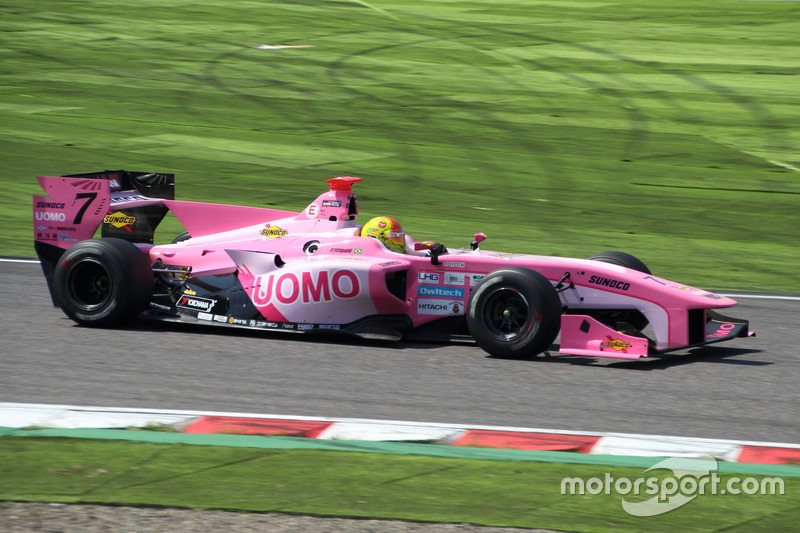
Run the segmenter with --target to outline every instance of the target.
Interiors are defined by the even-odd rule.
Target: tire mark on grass
[[[115,490],[127,489],[135,487],[144,486],[194,475],[218,469],[241,464],[272,455],[277,455],[277,452],[270,452],[263,450],[253,451],[251,456],[231,461],[216,464],[181,473],[148,479],[149,480],[113,486]],[[132,469],[144,467],[156,461],[169,452],[172,452],[174,447],[170,446],[156,452],[151,456],[133,466],[128,468],[128,470],[108,479],[104,482],[93,487],[81,494],[81,496],[86,496],[98,492],[112,484],[116,480],[123,479],[128,476]]]
[[[420,35],[419,39],[401,43],[381,45],[366,49],[341,57],[328,68],[329,76],[339,86],[353,94],[355,98],[388,106],[401,105],[396,101],[378,96],[372,92],[361,90],[343,80],[341,72],[345,70],[346,63],[360,57],[372,55],[391,50],[439,42],[456,44],[474,52],[485,52],[466,42],[473,35],[463,35],[455,37],[430,36],[422,30],[412,29],[403,29],[406,33]],[[494,151],[460,127],[464,121],[454,120],[450,122],[445,121],[444,129],[438,129],[435,133],[460,140],[457,147],[470,156],[468,166],[477,166],[483,174],[500,175],[501,168],[494,163],[490,157],[485,157],[487,150]],[[484,77],[521,91],[527,90],[528,86],[494,68],[480,66],[475,62],[464,61],[462,53],[448,52],[436,56],[443,63],[449,59],[450,64],[471,67],[482,73]],[[472,106],[462,112],[476,122],[491,123],[493,127],[508,132],[520,129],[518,124],[508,122],[490,111],[484,109],[476,110]],[[415,162],[409,167],[418,170],[423,168],[420,156],[413,143],[396,143],[404,150],[404,163]],[[510,153],[523,152],[535,157],[538,153],[535,142],[523,137],[516,137],[520,148],[508,149]],[[408,94],[418,101],[431,100],[436,101],[446,97],[434,91],[417,90]],[[554,166],[549,158],[542,158],[539,162],[540,168],[549,169],[549,175],[557,175],[560,169]],[[426,116],[426,107],[417,112],[407,107],[409,114],[424,125]],[[473,37],[482,37],[486,34],[478,34]]]

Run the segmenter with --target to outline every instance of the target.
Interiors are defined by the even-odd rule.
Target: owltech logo
[[[117,228],[124,228],[128,231],[132,231],[131,230],[130,226],[136,222],[136,217],[131,216],[127,215],[123,212],[120,211],[115,213],[111,212],[103,217],[103,223],[109,224]]]

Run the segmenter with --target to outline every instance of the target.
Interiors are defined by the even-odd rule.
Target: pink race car
[[[752,335],[747,321],[725,317],[715,310],[736,305],[735,300],[653,276],[641,261],[623,252],[606,252],[582,259],[484,251],[480,246],[487,236],[479,232],[468,249],[447,250],[442,244],[413,241],[392,218],[378,217],[361,226],[356,222],[358,203],[352,188],[361,178],[339,177],[327,180],[330,188],[300,212],[174,200],[174,174],[108,171],[71,176],[37,178],[48,196],[34,196],[35,246],[55,305],[80,325],[106,327],[140,316],[149,319],[279,331],[308,332],[341,331],[369,338],[398,340],[405,336],[458,341],[472,339],[490,355],[527,359],[549,349],[560,333],[559,353],[631,359]],[[170,244],[153,246],[154,229],[170,210],[188,231]],[[93,238],[99,226],[102,237]]]

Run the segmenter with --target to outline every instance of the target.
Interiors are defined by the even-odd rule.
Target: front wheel
[[[545,350],[551,345],[559,333],[562,308],[558,295],[552,284],[541,273],[525,268],[511,267],[494,271],[480,280],[470,296],[467,306],[467,324],[470,332],[477,344],[492,356],[512,358],[531,358]]]
[[[616,329],[623,329],[625,324],[629,324],[639,331],[643,330],[649,324],[648,319],[640,312],[635,310],[628,309],[624,310],[615,310],[591,311],[589,314],[600,321],[607,324]],[[617,251],[607,251],[592,255],[588,259],[620,266],[641,272],[649,275],[651,272],[644,262],[632,255],[625,252]]]
[[[53,288],[55,299],[66,315],[78,323],[86,326],[107,327],[132,319],[146,307],[153,294],[154,282],[149,257],[130,242],[114,238],[103,238],[79,242],[66,251],[60,259],[54,275]]]

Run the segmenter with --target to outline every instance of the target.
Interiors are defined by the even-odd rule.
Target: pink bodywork
[[[222,276],[236,273],[242,287],[266,321],[341,325],[374,315],[407,315],[416,327],[444,317],[464,316],[471,288],[487,273],[506,267],[526,267],[537,271],[555,284],[569,275],[559,296],[569,312],[562,315],[560,353],[634,359],[650,353],[714,341],[714,334],[725,339],[736,324],[720,323],[718,332],[706,332],[704,339],[689,339],[688,311],[727,308],[736,305],[735,300],[612,264],[591,260],[461,249],[440,256],[438,266],[428,257],[414,253],[413,239],[408,238],[408,254],[391,252],[375,239],[359,236],[361,226],[356,224],[357,199],[351,188],[362,179],[344,176],[327,181],[331,187],[300,212],[160,199],[143,198],[115,206],[106,180],[39,176],[39,182],[49,197],[34,196],[35,240],[66,249],[79,240],[91,238],[111,207],[120,211],[142,205],[163,204],[178,218],[193,238],[169,245],[138,244],[154,262],[191,268],[191,276]],[[648,346],[648,340],[615,331],[580,311],[599,308],[638,309],[650,320],[656,346]],[[406,299],[400,299],[387,289],[387,273],[407,271]]]

